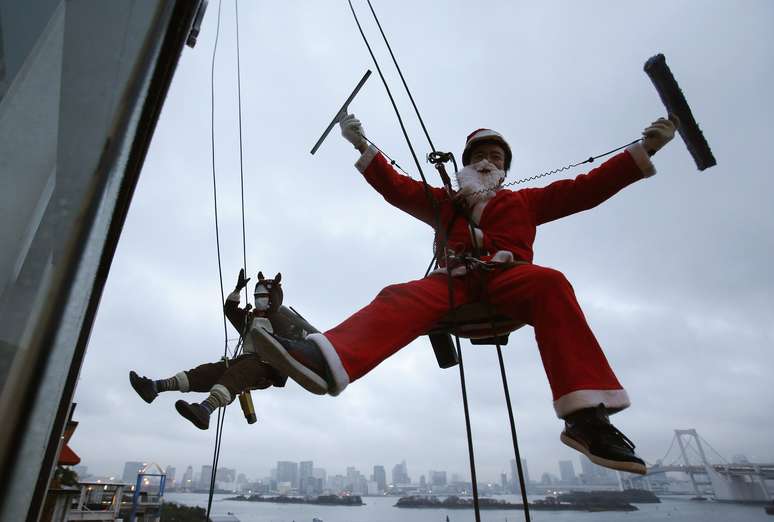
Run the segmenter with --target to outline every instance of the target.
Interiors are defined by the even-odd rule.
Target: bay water
[[[448,516],[449,522],[471,522],[475,520],[473,510],[423,509],[393,508],[399,497],[363,497],[364,506],[327,506],[231,501],[225,499],[234,495],[214,495],[211,515],[224,515],[231,513],[242,522],[312,522],[313,518],[328,522],[446,522]],[[634,522],[656,521],[715,522],[774,522],[774,516],[767,515],[762,505],[745,505],[705,501],[693,501],[688,497],[666,497],[658,504],[637,504],[638,511],[627,512],[539,511],[530,511],[531,519],[537,522],[613,522],[617,521]],[[522,510],[481,510],[481,522],[519,522],[525,520]],[[165,501],[207,508],[208,495],[203,493],[166,493]],[[494,496],[512,502],[520,502],[518,496]],[[543,497],[534,497],[531,501]]]

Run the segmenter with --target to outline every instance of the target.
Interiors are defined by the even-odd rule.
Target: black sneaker
[[[175,402],[175,407],[179,414],[190,421],[198,428],[202,430],[207,430],[209,426],[209,419],[210,415],[203,405],[196,403],[189,403],[183,400],[179,400]]]
[[[262,359],[312,393],[323,395],[328,392],[328,368],[320,349],[312,340],[295,340],[273,335],[261,327],[251,328],[250,332],[259,355]]]
[[[583,409],[569,415],[565,420],[565,428],[561,434],[560,438],[563,443],[584,454],[594,463],[607,468],[643,475],[647,473],[646,464],[634,452],[635,445],[622,433],[610,423],[607,412],[602,403],[596,407]]]
[[[158,396],[158,392],[156,390],[155,385],[153,380],[146,377],[141,377],[133,371],[130,371],[129,376],[130,384],[136,392],[145,402],[150,403]]]

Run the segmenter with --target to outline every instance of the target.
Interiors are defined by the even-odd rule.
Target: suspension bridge
[[[666,454],[654,464],[648,464],[648,477],[669,472],[682,472],[688,476],[695,494],[700,496],[709,489],[716,500],[732,502],[771,502],[773,496],[766,481],[774,481],[774,463],[730,462],[721,455],[693,429],[677,429]],[[711,462],[705,451],[706,446],[720,462]],[[677,447],[676,455],[671,455]]]

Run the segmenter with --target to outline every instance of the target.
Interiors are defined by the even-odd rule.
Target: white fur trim
[[[214,397],[218,401],[220,406],[225,406],[231,403],[233,399],[228,389],[224,386],[220,384],[214,384],[210,390],[210,395]]]
[[[273,328],[269,319],[262,317],[256,317],[252,319],[251,328],[262,328],[273,334]],[[258,352],[252,335],[245,335],[243,338],[243,352],[248,353],[257,354]]]
[[[227,296],[227,301],[232,301],[241,302],[241,295],[240,290],[235,290]]]
[[[333,396],[339,395],[348,385],[351,381],[332,343],[321,333],[314,333],[307,336],[306,339],[314,342],[319,348],[327,363],[331,375],[334,381],[333,385],[329,390],[329,394]]]
[[[186,373],[184,371],[176,374],[175,377],[178,383],[179,391],[182,392],[190,392],[190,384]]]
[[[601,403],[609,410],[619,411],[631,406],[627,392],[623,389],[616,389],[614,390],[579,390],[563,395],[553,403],[554,408],[556,413],[559,418],[563,418],[577,410],[590,407],[594,407]]]
[[[262,328],[270,333],[274,333],[272,324],[268,318],[264,317],[255,317],[252,322],[251,328]]]
[[[496,263],[513,263],[515,260],[513,253],[505,250],[501,250],[497,252],[493,255],[489,262]]]
[[[361,174],[366,170],[377,154],[378,152],[376,148],[370,145],[365,150],[355,164],[355,166]]]
[[[635,162],[642,172],[645,177],[650,177],[656,173],[655,167],[641,142],[638,142],[629,146],[625,150],[631,155]]]

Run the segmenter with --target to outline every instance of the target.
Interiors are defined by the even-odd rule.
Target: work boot
[[[273,335],[261,327],[251,328],[250,333],[261,359],[269,363],[280,372],[288,376],[308,391],[320,395],[328,393],[330,377],[328,368],[323,355],[316,343],[310,340],[295,340]]]
[[[133,371],[130,371],[129,376],[130,384],[136,392],[145,402],[150,403],[158,396],[154,381],[146,377],[141,377]]]
[[[194,424],[198,428],[202,430],[208,430],[210,414],[203,405],[196,403],[189,403],[183,400],[179,400],[175,402],[175,407],[179,414]]]
[[[563,443],[584,454],[594,463],[607,468],[643,475],[647,472],[645,462],[634,453],[635,445],[622,433],[610,423],[606,409],[602,403],[596,407],[586,408],[568,415],[565,419],[565,427],[560,437]]]

